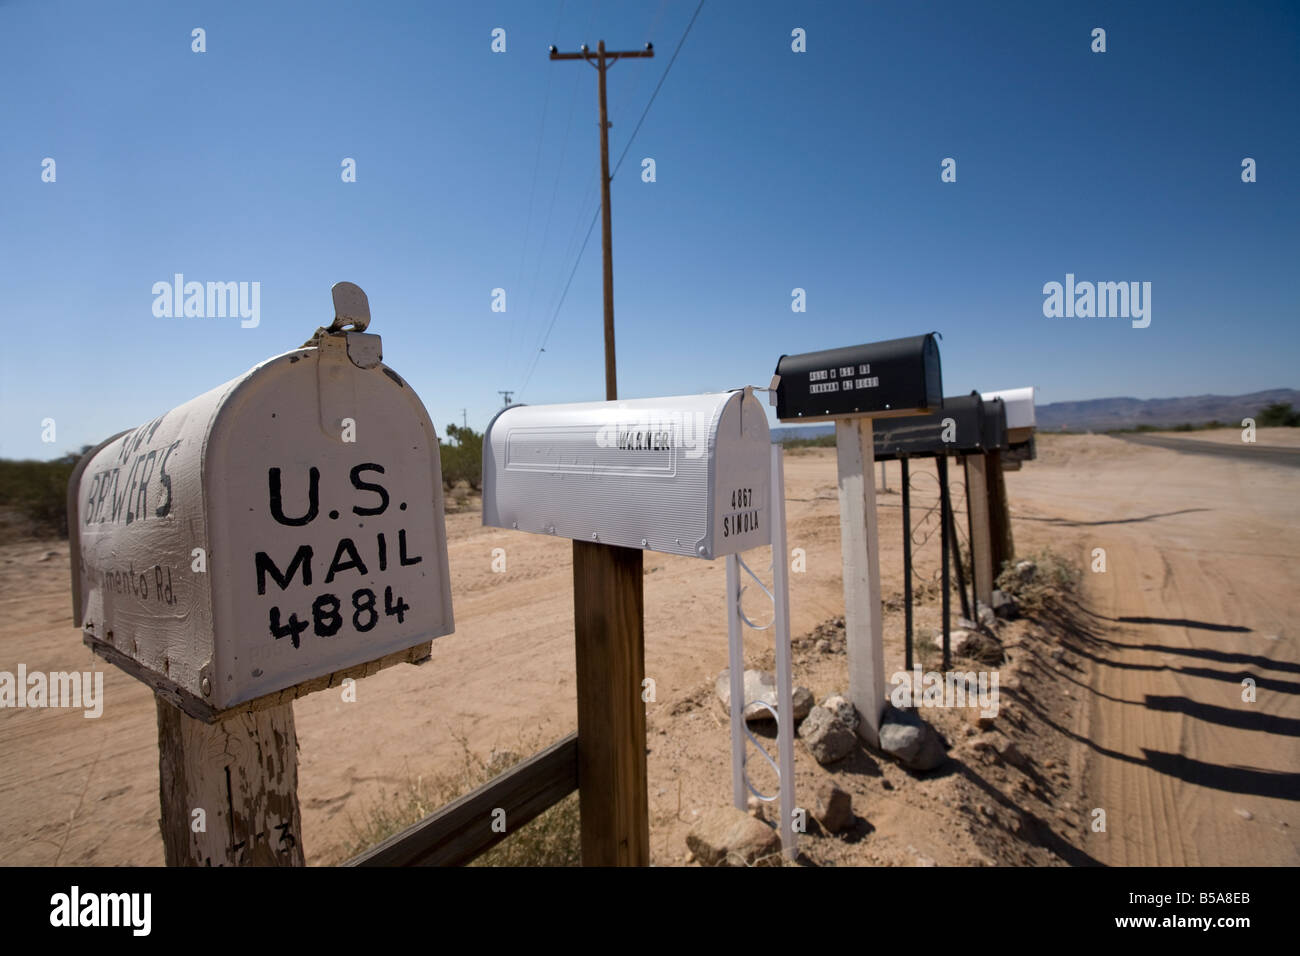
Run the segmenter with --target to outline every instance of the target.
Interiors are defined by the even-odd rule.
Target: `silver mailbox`
[[[770,543],[770,437],[765,410],[749,387],[728,392],[664,398],[538,406],[516,405],[501,410],[486,429],[483,452],[483,525],[710,559]]]
[[[69,482],[69,512],[75,621],[91,647],[201,717],[423,645],[453,630],[438,441],[424,406],[410,386],[380,361],[380,337],[359,332],[322,330],[308,345],[269,359],[246,373],[99,446],[82,459]]]

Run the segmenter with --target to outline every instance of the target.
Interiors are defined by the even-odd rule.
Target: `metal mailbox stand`
[[[775,442],[771,448],[772,526],[771,536],[773,589],[769,594],[773,603],[773,619],[768,625],[757,626],[745,616],[741,608],[742,584],[741,571],[750,574],[762,589],[767,591],[737,553],[726,557],[733,801],[737,809],[746,810],[749,792],[764,802],[779,801],[779,828],[784,856],[792,861],[797,855],[797,840],[794,829],[794,803],[793,686],[789,625],[789,601],[784,498],[783,447]],[[760,702],[776,719],[778,731],[778,760],[774,761],[747,727],[744,712],[749,703],[744,697],[744,668],[743,630],[745,626],[757,630],[772,629],[775,646],[775,663],[777,686],[777,706],[775,710]],[[758,748],[761,755],[776,771],[780,784],[778,794],[764,794],[752,785],[746,773],[747,755],[746,736]]]
[[[729,557],[772,541],[766,521],[772,520],[783,533],[783,510],[757,520],[771,494],[772,448],[766,418],[751,386],[722,393],[544,406],[509,406],[489,423],[484,439],[484,525],[573,539],[574,612],[578,726],[576,753],[583,865],[647,866],[650,861],[645,727],[643,551],[649,550],[699,558]],[[793,801],[792,726],[786,727],[788,757],[781,798]],[[726,507],[721,485],[744,485],[744,504]],[[782,623],[785,682],[790,696],[788,624]],[[786,592],[785,567],[778,560],[781,594]]]

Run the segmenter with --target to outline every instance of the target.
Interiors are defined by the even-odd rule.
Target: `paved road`
[[[1300,467],[1300,448],[1243,443],[1220,443],[1162,436],[1140,434],[1118,434],[1114,436],[1131,442],[1188,453],[1219,456],[1294,467]]]

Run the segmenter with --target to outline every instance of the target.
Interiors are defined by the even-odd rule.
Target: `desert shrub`
[[[89,446],[80,452],[70,453],[51,461],[17,460],[0,460],[0,509],[14,513],[26,523],[29,532],[38,535],[52,535],[67,536],[67,501],[68,481],[75,466]]]
[[[445,432],[445,439],[440,444],[441,467],[444,482],[453,486],[459,481],[465,481],[474,489],[482,489],[482,447],[483,435],[474,431],[470,428],[449,424]]]
[[[1256,417],[1256,426],[1261,427],[1300,427],[1300,411],[1295,410],[1290,403],[1275,402],[1262,409]]]
[[[797,438],[785,439],[781,443],[786,450],[816,447],[836,447],[836,435],[832,433],[812,438]]]
[[[928,668],[932,663],[941,660],[942,641],[941,633],[925,627],[914,634],[914,645],[915,659],[924,668]]]
[[[996,581],[996,587],[1013,596],[1022,611],[1030,614],[1066,600],[1074,601],[1077,597],[1082,578],[1082,571],[1078,564],[1050,549],[1006,561]],[[1033,574],[1020,573],[1015,567],[1025,559],[1034,563]]]

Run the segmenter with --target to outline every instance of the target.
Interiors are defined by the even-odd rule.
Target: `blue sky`
[[[638,398],[767,383],[779,355],[940,330],[945,393],[1038,384],[1041,402],[1122,395],[1157,397],[1299,386],[1300,185],[1291,166],[1300,154],[1300,8],[1293,4],[706,3],[612,185],[619,395]],[[439,431],[463,416],[481,430],[508,388],[527,403],[597,400],[604,396],[599,225],[592,235],[561,310],[554,308],[598,200],[597,74],[583,62],[548,62],[547,44],[635,49],[652,39],[657,55],[610,69],[611,155],[618,160],[698,1],[495,3],[73,3],[0,0],[0,298],[7,314],[0,360],[0,456],[49,458],[139,423],[301,343],[332,316],[329,285],[346,278],[366,289],[387,362],[417,387]],[[1042,286],[1069,273],[1081,280],[1151,282],[1151,326],[1135,330],[1126,319],[1044,318]],[[187,280],[260,282],[260,325],[245,329],[236,318],[155,318],[152,285],[181,272]],[[1241,182],[1242,157],[1256,159],[1258,182]],[[944,157],[957,160],[957,182],[939,181]],[[1106,53],[1090,51],[1092,28],[1106,29]],[[57,442],[41,443],[41,421],[56,419]],[[806,289],[807,312],[791,312],[793,288]],[[206,30],[206,53],[191,52],[193,27]],[[341,181],[343,158],[356,159],[357,182]],[[655,159],[657,182],[641,181],[642,158]],[[792,29],[806,30],[806,53],[791,51]],[[506,313],[490,310],[496,287],[506,289]],[[56,182],[41,181],[44,158],[56,160]],[[506,53],[491,52],[496,27],[506,30]]]

